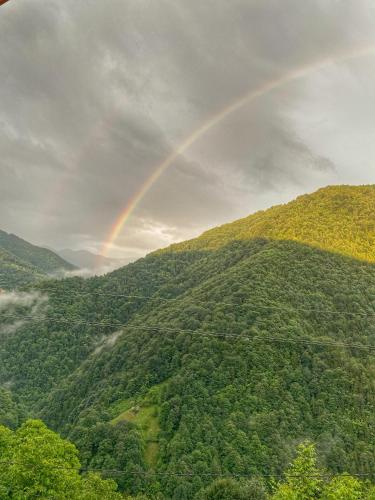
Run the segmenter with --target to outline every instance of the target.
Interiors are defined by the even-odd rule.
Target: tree
[[[4,426],[0,426],[0,458],[2,465],[0,472],[0,498],[9,499],[25,500],[37,498],[44,498],[86,500],[104,499],[111,500],[122,498],[120,494],[116,492],[117,484],[113,481],[104,480],[98,475],[92,473],[85,477],[79,475],[80,463],[78,457],[78,451],[74,445],[47,428],[40,420],[29,420],[16,431],[12,431]]]
[[[98,474],[90,472],[87,476],[82,479],[82,485],[81,492],[77,495],[77,500],[116,500],[122,498],[122,495],[116,492],[117,488],[115,481],[109,480],[103,480]]]
[[[309,442],[304,442],[299,445],[297,449],[297,456],[290,466],[286,473],[286,482],[279,484],[275,493],[272,498],[275,500],[312,500],[319,497],[322,487],[321,473],[317,467],[316,462],[316,453],[314,445]]]
[[[279,483],[271,500],[310,500],[314,499],[327,500],[375,500],[375,488],[371,483],[362,481],[347,474],[343,474],[333,477],[329,480],[323,481],[324,472],[317,467],[315,447],[312,443],[306,442],[300,445],[297,450],[297,456],[286,473],[286,482]]]
[[[361,481],[356,478],[346,475],[341,475],[333,478],[325,488],[321,498],[324,500],[361,500],[365,498],[364,494],[365,486]]]
[[[263,484],[256,480],[242,482],[231,479],[219,479],[203,490],[203,492],[197,497],[201,500],[266,500],[266,493]]]

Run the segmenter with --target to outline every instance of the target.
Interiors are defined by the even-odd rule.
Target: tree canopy
[[[0,499],[9,499],[26,500],[35,498],[48,499],[100,500],[104,499],[113,500],[123,498],[120,494],[116,492],[117,486],[114,481],[101,479],[99,475],[93,473],[83,476],[79,473],[80,469],[80,463],[78,457],[78,451],[74,445],[47,428],[40,420],[27,420],[16,432],[0,425],[0,458],[1,462],[0,475]]]

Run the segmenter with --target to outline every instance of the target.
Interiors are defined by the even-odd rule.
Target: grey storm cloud
[[[12,0],[0,8],[0,227],[35,242],[57,247],[87,248],[98,252],[117,216],[131,201],[157,167],[196,129],[220,110],[248,92],[299,67],[360,47],[375,45],[375,10],[370,0],[271,0],[193,1],[99,0]],[[142,199],[113,248],[113,255],[134,258],[156,248],[198,234],[203,229],[244,215],[329,183],[373,181],[374,173],[369,167],[375,156],[374,144],[363,152],[364,138],[374,125],[373,92],[375,76],[375,55],[330,65],[297,81],[293,81],[228,115],[183,151]],[[342,141],[351,148],[343,154]]]

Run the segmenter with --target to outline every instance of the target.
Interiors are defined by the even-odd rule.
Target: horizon
[[[296,200],[301,197],[311,195],[320,191],[333,187],[368,187],[375,186],[375,182],[368,184],[330,184],[319,187],[312,191],[305,192],[298,194],[293,198],[281,203],[276,203],[274,204],[243,215],[235,219],[224,221],[218,225],[209,227],[198,234],[194,234],[191,238],[181,240],[171,243],[172,245],[182,243],[191,239],[195,239],[204,234],[205,232],[220,226],[230,224],[239,220],[247,218],[260,212],[264,212],[272,208],[286,205]],[[123,257],[106,257],[87,248],[70,248],[66,247],[62,248],[55,248],[47,244],[39,243],[25,239],[22,235],[9,231],[5,231],[0,228],[0,231],[3,231],[12,236],[15,236],[26,241],[31,244],[60,254],[66,251],[78,252],[86,252],[94,256],[104,260],[115,261],[126,261],[127,259]],[[169,247],[157,247],[159,248],[152,249],[144,255],[142,255],[126,262],[127,263],[120,266],[135,262],[138,258],[142,258],[153,251]],[[100,265],[98,270],[100,271]]]
[[[40,244],[27,240],[20,235],[10,232],[5,232],[8,234],[32,244],[32,245],[52,251],[67,262],[76,266],[76,270],[65,273],[66,277],[80,276],[84,278],[99,275],[104,275],[121,268],[142,258],[158,250],[164,250],[172,246],[187,243],[197,239],[214,229],[219,229],[223,226],[230,225],[233,223],[241,221],[260,213],[266,212],[271,209],[288,205],[306,196],[311,196],[319,192],[333,188],[341,187],[358,188],[375,187],[375,184],[329,184],[318,188],[312,191],[299,194],[293,198],[282,203],[277,203],[250,213],[245,214],[236,219],[226,221],[216,226],[209,227],[198,234],[193,235],[191,238],[174,242],[167,246],[153,249],[143,255],[132,258],[116,257],[107,257],[84,248],[56,248],[46,245]],[[86,259],[90,257],[95,257],[95,265],[88,265]],[[79,253],[86,263],[86,265],[82,265],[79,259]]]
[[[3,110],[0,118],[2,157],[0,164],[0,228],[41,246],[90,252],[133,261],[156,249],[196,237],[204,231],[330,185],[375,183],[375,145],[373,139],[375,100],[375,20],[370,0],[322,5],[309,0],[301,10],[299,1],[274,2],[222,3],[220,10],[199,2],[165,4],[160,8],[142,1],[126,4],[114,0],[110,10],[98,0],[89,3],[53,0],[17,1],[4,2],[0,10],[0,30],[4,39],[0,49]]]

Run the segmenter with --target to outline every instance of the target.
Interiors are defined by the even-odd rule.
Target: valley
[[[0,357],[0,380],[9,410],[1,417],[2,423],[15,427],[26,417],[38,418],[77,445],[83,467],[96,470],[119,470],[122,475],[113,477],[121,490],[133,495],[146,494],[153,498],[196,498],[214,483],[216,477],[260,477],[266,492],[270,485],[267,477],[279,477],[293,459],[297,443],[309,440],[315,444],[321,466],[335,474],[372,475],[375,453],[374,429],[375,271],[373,251],[375,186],[355,187],[332,187],[204,234],[200,238],[153,253],[108,275],[90,278],[48,279],[22,289],[47,297],[47,305],[34,313],[26,306],[16,305],[2,317],[2,327],[22,322],[12,334],[2,334]],[[288,233],[287,226],[294,227],[294,235]]]

